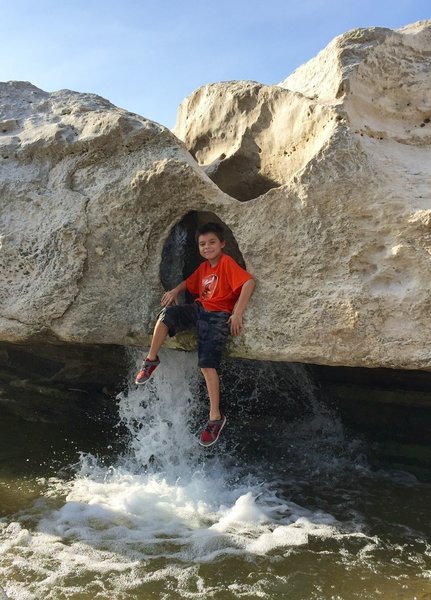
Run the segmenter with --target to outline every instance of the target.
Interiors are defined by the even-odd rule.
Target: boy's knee
[[[217,372],[217,369],[214,367],[200,367],[202,373],[204,374],[206,373],[211,374],[213,372]]]

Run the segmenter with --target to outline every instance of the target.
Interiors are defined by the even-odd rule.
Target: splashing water
[[[88,503],[90,514],[94,516],[93,506],[128,517],[140,544],[145,543],[146,550],[140,549],[141,559],[155,554],[190,560],[209,561],[222,554],[235,554],[244,552],[265,553],[276,547],[305,544],[309,533],[332,536],[335,522],[331,516],[320,512],[315,514],[278,498],[272,482],[259,475],[259,469],[251,470],[249,465],[240,463],[239,455],[226,454],[226,440],[211,451],[201,448],[197,443],[199,408],[196,403],[197,389],[195,356],[179,353],[164,353],[162,365],[149,385],[121,396],[120,417],[131,433],[129,452],[115,468],[101,470],[91,457],[84,460],[81,472],[87,478],[77,481],[68,497],[69,505],[62,510],[68,512],[71,502]],[[119,542],[124,539],[124,531],[120,531]]]
[[[195,355],[166,351],[152,381],[143,388],[131,389],[119,396],[119,415],[129,434],[128,450],[108,467],[92,455],[82,455],[77,476],[71,481],[52,480],[45,485],[44,496],[13,521],[0,523],[1,548],[0,575],[6,597],[15,599],[106,598],[220,598],[251,597],[276,598],[282,590],[296,590],[289,573],[278,573],[276,565],[303,549],[325,555],[336,544],[336,554],[361,553],[364,560],[376,550],[380,540],[368,532],[358,511],[342,511],[336,516],[324,509],[324,500],[307,497],[306,489],[311,479],[319,478],[322,497],[325,493],[324,480],[345,477],[347,472],[365,470],[363,460],[358,460],[358,446],[345,441],[339,424],[331,413],[319,405],[314,388],[302,367],[292,365],[291,374],[308,399],[307,420],[276,427],[271,452],[251,462],[246,452],[248,427],[242,410],[238,424],[228,422],[222,438],[212,449],[203,449],[197,443],[197,435],[207,409],[206,400],[200,400]],[[306,596],[296,595],[291,598],[323,598],[315,588]],[[303,493],[304,503],[292,500],[292,489]],[[206,571],[205,566],[216,565],[215,573]],[[308,562],[304,550],[302,568]]]

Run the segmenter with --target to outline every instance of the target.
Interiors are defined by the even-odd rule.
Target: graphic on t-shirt
[[[218,278],[216,274],[212,274],[207,276],[202,279],[202,300],[210,300],[212,297],[216,289],[218,281]]]

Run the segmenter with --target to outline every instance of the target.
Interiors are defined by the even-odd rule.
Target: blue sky
[[[26,80],[49,92],[64,88],[100,94],[117,105],[172,127],[178,106],[183,99],[198,87],[209,82],[237,79],[249,79],[266,83],[278,83],[323,48],[335,36],[355,27],[381,26],[393,28],[431,17],[430,0],[236,0],[121,0],[76,0],[72,3],[68,0],[13,0],[2,4],[2,30],[0,40],[0,80]]]

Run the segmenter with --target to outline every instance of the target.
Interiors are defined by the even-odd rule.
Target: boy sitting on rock
[[[163,295],[161,301],[163,308],[156,323],[148,355],[136,377],[135,383],[139,385],[147,382],[159,364],[158,352],[167,335],[173,336],[179,331],[196,327],[198,340],[198,363],[206,382],[210,404],[209,422],[200,435],[200,445],[207,447],[215,444],[227,419],[220,409],[220,383],[217,371],[229,331],[234,335],[240,334],[243,328],[243,313],[255,287],[255,282],[252,275],[242,268],[229,255],[222,253],[225,246],[223,229],[218,223],[208,223],[198,228],[196,235],[196,239],[201,256],[206,259],[187,279]],[[187,290],[196,298],[193,304],[178,305],[178,295]]]

